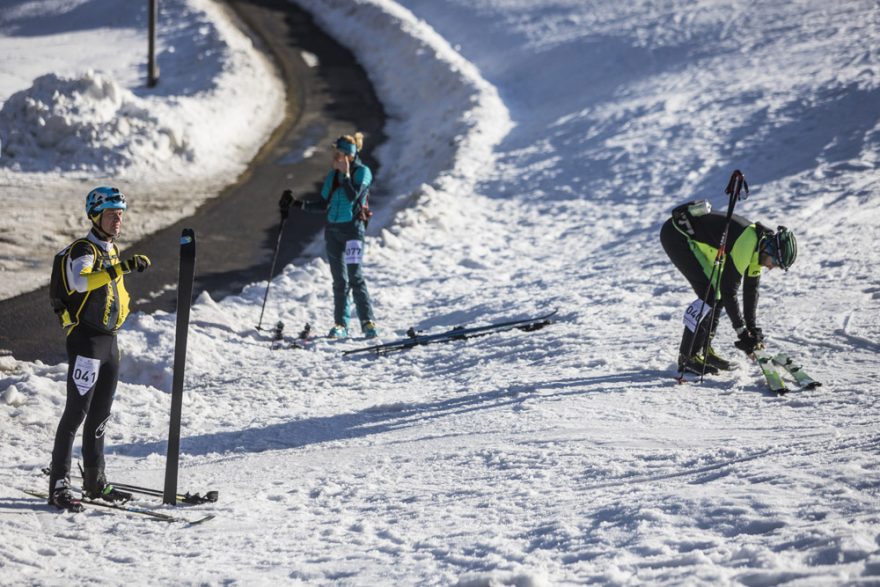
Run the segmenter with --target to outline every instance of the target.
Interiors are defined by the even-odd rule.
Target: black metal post
[[[193,229],[184,229],[181,236],[180,247],[180,258],[175,345],[172,390],[172,397],[163,503],[173,505],[177,504],[177,487],[183,388],[185,368],[188,327],[193,288],[195,257],[195,235]]]
[[[148,87],[153,87],[157,85],[159,76],[159,69],[155,58],[156,44],[156,32],[158,13],[158,0],[148,0],[148,22],[148,78],[147,83]]]

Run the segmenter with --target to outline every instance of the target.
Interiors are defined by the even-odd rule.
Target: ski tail
[[[784,373],[794,379],[798,389],[805,390],[815,389],[823,384],[807,373],[798,361],[794,359],[786,352],[779,352],[772,354],[764,349],[755,350],[753,355],[760,367],[771,390],[783,394],[788,390],[782,377]]]
[[[180,255],[176,317],[176,327],[172,381],[171,407],[167,450],[166,455],[166,469],[164,489],[164,501],[173,505],[176,501],[179,459],[182,409],[189,323],[193,292],[196,251],[195,231],[186,227],[181,233],[180,244]]]

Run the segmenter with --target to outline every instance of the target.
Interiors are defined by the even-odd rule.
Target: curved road
[[[288,188],[305,195],[319,190],[329,163],[321,148],[340,135],[360,130],[368,136],[363,159],[376,171],[378,165],[369,155],[383,140],[384,112],[365,74],[350,53],[316,27],[310,15],[284,0],[227,0],[256,43],[273,58],[287,88],[287,116],[239,180],[199,208],[196,214],[134,243],[121,242],[122,250],[147,254],[154,263],[147,273],[125,280],[132,299],[132,312],[175,311],[180,231],[185,227],[195,229],[197,241],[195,296],[206,289],[215,300],[238,292],[246,285],[267,278],[278,232],[278,200],[283,189]],[[0,302],[0,354],[11,352],[16,359],[54,364],[65,361],[64,336],[49,306],[47,286]],[[286,224],[275,273],[297,256],[323,226],[322,216],[292,213]],[[309,68],[302,56],[303,51],[317,55],[320,65]],[[303,151],[318,145],[318,155],[304,160]],[[145,301],[149,292],[165,291],[160,297]],[[254,306],[254,326],[259,318],[260,306]]]

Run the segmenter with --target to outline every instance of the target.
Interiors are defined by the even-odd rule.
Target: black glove
[[[292,190],[284,190],[284,191],[279,202],[279,206],[282,220],[288,217],[291,204],[294,203]]]
[[[119,264],[124,275],[135,270],[142,272],[151,266],[151,261],[147,256],[137,254]]]
[[[744,329],[738,336],[739,336],[738,340],[734,343],[737,348],[747,354],[752,354],[756,349],[760,347],[763,339],[763,334],[761,340],[758,339],[755,334],[748,329]]]
[[[758,342],[759,346],[763,344],[764,340],[764,336],[763,332],[761,328],[756,326],[747,326],[748,331],[751,332]]]

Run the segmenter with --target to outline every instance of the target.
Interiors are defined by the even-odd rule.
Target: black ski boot
[[[81,512],[84,508],[80,500],[75,497],[71,491],[69,481],[65,478],[61,478],[50,484],[50,493],[48,501],[49,505],[52,505],[59,509],[74,512]]]
[[[86,498],[94,500],[101,499],[108,502],[122,504],[127,502],[132,498],[132,494],[118,490],[110,484],[107,484],[103,469],[98,467],[87,467],[83,469],[83,494]]]
[[[679,372],[684,373],[686,372],[701,375],[715,375],[719,373],[719,369],[713,366],[700,355],[694,355],[688,358],[687,358],[680,354],[678,364]]]

